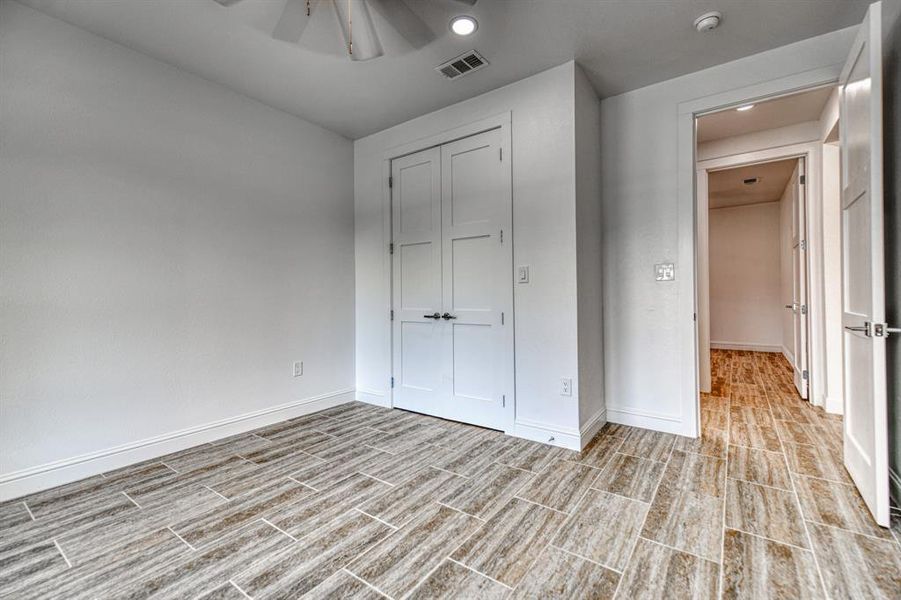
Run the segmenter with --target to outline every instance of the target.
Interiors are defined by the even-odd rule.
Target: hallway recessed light
[[[477,30],[478,24],[474,17],[463,15],[461,16],[457,16],[452,19],[450,25],[451,30],[456,34],[460,36],[466,36],[470,35]]]
[[[754,108],[756,106],[753,104],[748,104],[750,105],[745,105],[737,108],[736,110],[740,112],[742,112],[750,110]]]

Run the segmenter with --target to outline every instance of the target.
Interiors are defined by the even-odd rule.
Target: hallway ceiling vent
[[[754,185],[758,183],[762,179],[759,177],[754,177],[750,178],[747,178],[742,181],[746,185]]]
[[[489,64],[487,60],[474,49],[461,55],[451,59],[434,68],[448,79],[455,79],[480,69]]]

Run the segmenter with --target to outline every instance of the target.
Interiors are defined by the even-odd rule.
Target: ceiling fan
[[[383,50],[369,11],[370,5],[376,10],[415,48],[421,48],[435,39],[435,34],[408,4],[408,0],[286,0],[285,6],[272,34],[273,38],[292,43],[297,43],[308,23],[314,9],[325,4],[330,5],[339,23],[349,57],[356,61],[364,61],[383,55]],[[243,0],[213,0],[226,8]],[[475,5],[478,0],[453,0],[470,6]],[[414,4],[422,0],[411,0]]]

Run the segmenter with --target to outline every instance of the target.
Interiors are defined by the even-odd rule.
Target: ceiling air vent
[[[477,70],[487,65],[488,61],[476,51],[472,50],[454,58],[434,68],[448,79],[454,79]]]

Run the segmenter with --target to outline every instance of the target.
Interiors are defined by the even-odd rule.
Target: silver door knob
[[[444,319],[447,320],[456,319],[457,317],[446,312],[442,315],[443,320]]]
[[[430,319],[434,319],[436,320],[441,318],[441,317],[440,313],[436,312],[430,315],[423,315],[424,318]]]

